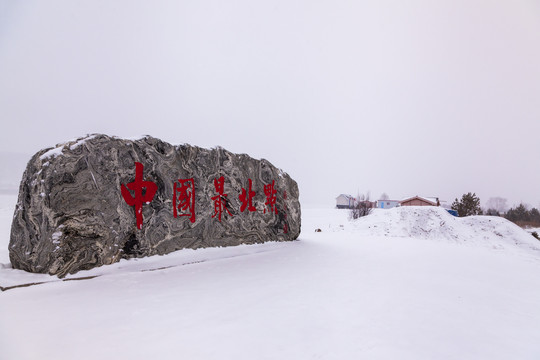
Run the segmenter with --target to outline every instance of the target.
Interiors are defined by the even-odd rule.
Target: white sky
[[[449,202],[467,192],[476,192],[484,202],[497,195],[508,199],[510,205],[523,202],[540,207],[540,0],[505,1],[450,0],[434,1],[247,1],[22,1],[0,0],[0,118],[4,129],[0,134],[0,152],[34,153],[41,149],[90,132],[128,137],[146,133],[172,143],[187,143],[205,147],[222,146],[230,150],[269,160],[286,171],[299,183],[302,204],[333,205],[337,194],[371,191],[372,199],[384,192],[397,199],[416,195],[437,196]]]

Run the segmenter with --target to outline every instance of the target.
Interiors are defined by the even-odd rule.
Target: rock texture
[[[196,248],[293,240],[300,234],[300,210],[298,186],[294,180],[265,160],[256,160],[244,154],[234,154],[221,148],[205,149],[188,145],[175,146],[151,137],[128,140],[98,134],[85,137],[41,151],[34,155],[28,164],[20,186],[19,196],[12,225],[9,252],[13,268],[34,272],[54,274],[60,276],[118,261],[123,258],[138,257],[169,253],[184,248]],[[150,199],[151,187],[139,187],[140,195],[147,197],[142,205],[140,229],[137,225],[136,206],[127,202],[136,202],[136,162],[142,169],[142,180],[156,184],[154,196]],[[193,179],[192,183],[180,180]]]

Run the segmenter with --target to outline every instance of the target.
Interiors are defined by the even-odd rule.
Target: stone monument
[[[244,154],[234,154],[222,148],[206,149],[188,145],[175,146],[149,136],[134,141],[98,134],[93,134],[40,151],[29,161],[21,183],[11,231],[9,254],[13,268],[63,277],[67,274],[115,262],[127,258],[166,254],[184,248],[198,248],[260,243],[268,241],[288,241],[296,239],[300,232],[300,203],[297,183],[286,174],[265,160],[256,160]]]

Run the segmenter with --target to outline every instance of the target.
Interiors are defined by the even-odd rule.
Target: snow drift
[[[436,240],[445,239],[452,242],[461,243],[484,245],[494,248],[509,248],[518,247],[540,251],[540,242],[523,229],[511,222],[501,217],[489,216],[473,216],[461,218],[452,216],[442,207],[400,207],[387,210],[377,209],[370,215],[351,222],[346,225],[350,231],[367,236],[381,236],[429,239]]]

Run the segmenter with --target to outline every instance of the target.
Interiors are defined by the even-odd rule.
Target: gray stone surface
[[[126,140],[99,134],[85,137],[38,152],[29,161],[20,186],[19,195],[12,225],[9,252],[13,268],[40,273],[56,274],[61,277],[78,271],[116,262],[123,258],[138,257],[169,253],[184,248],[195,248],[294,240],[300,233],[300,203],[297,183],[266,160],[256,160],[244,154],[234,154],[221,148],[205,149],[188,145],[175,146],[151,137],[145,137],[138,140]],[[137,229],[135,207],[129,205],[122,196],[121,187],[135,181],[136,161],[144,166],[142,180],[156,183],[157,190],[151,202],[142,205],[142,229]],[[180,211],[175,218],[173,209],[174,185],[180,179],[193,178],[195,185],[194,222],[190,221],[189,207]],[[214,181],[224,176],[223,190],[230,214],[224,211],[220,222],[214,200],[218,196]],[[252,190],[256,193],[251,202],[257,211],[241,210],[242,187],[248,191],[248,179],[252,179]],[[273,182],[275,191],[275,212],[271,210],[265,190]]]

